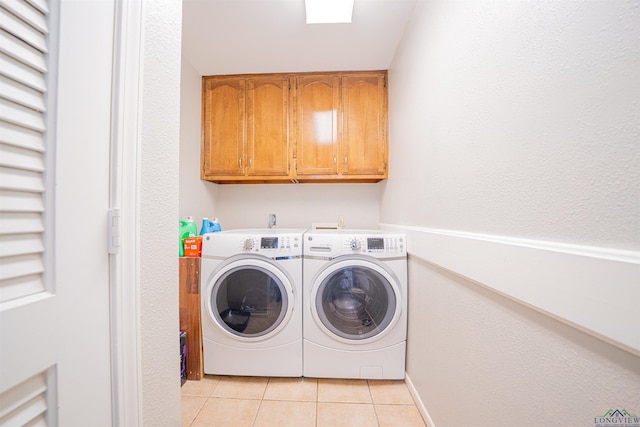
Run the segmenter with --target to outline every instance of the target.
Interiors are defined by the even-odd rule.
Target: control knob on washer
[[[252,239],[246,239],[244,242],[243,249],[245,250],[249,250],[253,249],[254,245],[254,243]]]
[[[350,246],[353,251],[356,251],[361,249],[361,245],[359,240],[357,238],[353,238],[350,243]]]

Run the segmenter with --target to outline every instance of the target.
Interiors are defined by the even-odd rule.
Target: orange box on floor
[[[183,238],[184,252],[184,257],[201,257],[202,240],[202,236],[197,236],[195,237]]]

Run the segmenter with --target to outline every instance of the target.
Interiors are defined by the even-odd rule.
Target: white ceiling
[[[396,49],[417,0],[355,0],[352,24],[306,24],[304,0],[183,0],[183,56],[203,75],[320,71],[388,69]]]

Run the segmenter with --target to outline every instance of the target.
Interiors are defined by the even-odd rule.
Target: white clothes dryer
[[[304,279],[303,358],[303,373],[305,377],[381,379],[403,379],[405,374],[406,339],[407,329],[407,266],[406,239],[404,235],[373,230],[311,230],[304,234],[303,275]]]
[[[232,230],[203,235],[201,270],[201,300],[204,373],[209,374],[248,376],[302,377],[302,242],[303,230],[269,229],[259,230]]]

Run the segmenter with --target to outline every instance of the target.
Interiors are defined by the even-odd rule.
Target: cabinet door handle
[[[249,160],[249,168],[252,169],[253,169],[253,160],[251,157]]]
[[[344,159],[344,165],[347,165],[347,156],[345,156]]]
[[[242,169],[243,167],[243,159],[241,156],[239,159],[239,168]]]
[[[334,166],[337,165],[337,159],[335,155],[333,159]]]

